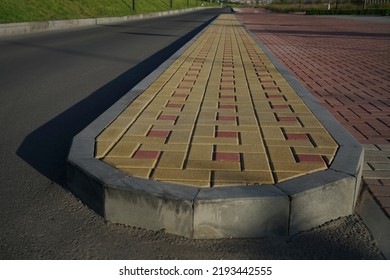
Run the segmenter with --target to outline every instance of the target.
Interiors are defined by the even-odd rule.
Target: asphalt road
[[[248,240],[191,240],[167,234],[108,223],[85,206],[66,189],[65,161],[73,137],[172,54],[218,14],[228,10],[214,9],[182,15],[66,31],[0,38],[0,259],[382,259],[381,255],[370,234],[360,219],[354,215],[333,221],[319,228],[288,238]]]

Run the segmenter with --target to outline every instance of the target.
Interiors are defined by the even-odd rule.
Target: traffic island
[[[74,138],[68,158],[68,188],[85,203],[108,221],[154,230],[160,230],[192,238],[252,238],[290,235],[315,227],[333,219],[352,214],[359,194],[363,161],[363,148],[302,86],[275,58],[266,47],[241,25],[234,15],[222,15],[194,38],[90,125]]]

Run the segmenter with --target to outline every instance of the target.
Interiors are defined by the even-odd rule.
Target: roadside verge
[[[69,29],[73,28],[108,24],[118,22],[122,22],[139,20],[143,19],[160,17],[173,15],[187,13],[202,9],[206,9],[203,7],[195,7],[186,9],[166,11],[153,13],[141,14],[119,17],[97,18],[84,19],[62,20],[31,22],[0,24],[0,36],[6,36],[19,35],[40,32],[48,31]]]

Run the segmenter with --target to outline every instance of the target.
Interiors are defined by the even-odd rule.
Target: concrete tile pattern
[[[95,157],[125,172],[131,176],[155,180],[178,183],[198,187],[207,187],[237,185],[270,184],[317,171],[327,169],[336,153],[338,146],[322,125],[306,106],[233,15],[222,15],[202,33],[196,41],[159,77],[114,120],[96,139]]]
[[[301,15],[269,14],[261,10],[242,10],[238,17],[284,64],[306,87],[360,143],[365,144],[365,169],[363,173],[364,180],[370,190],[385,212],[390,217],[390,89],[390,20],[383,18],[364,18],[322,17]]]
[[[364,146],[366,152],[365,163],[363,173],[364,179],[369,189],[374,196],[377,201],[382,207],[386,214],[390,217],[390,145],[381,145],[367,144]]]

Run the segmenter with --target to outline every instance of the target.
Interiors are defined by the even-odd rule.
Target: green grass
[[[170,10],[170,0],[135,0],[136,10],[132,10],[132,0],[0,0],[0,23],[53,20],[72,19],[94,18],[103,17],[113,17],[129,15],[140,13],[147,13]],[[187,2],[189,7],[201,6],[203,2],[206,6],[211,4],[209,2],[198,0],[173,0],[173,10],[187,8]]]

